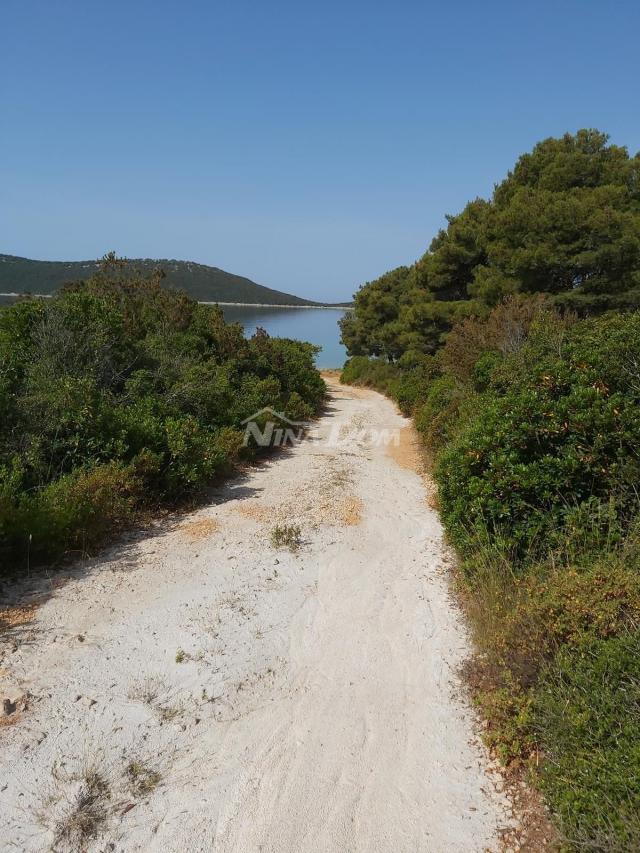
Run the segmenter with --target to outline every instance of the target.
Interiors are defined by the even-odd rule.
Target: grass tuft
[[[152,792],[157,786],[161,780],[161,775],[158,770],[153,769],[140,760],[133,760],[125,767],[125,776],[131,793],[136,796],[145,796]]]
[[[299,525],[276,525],[271,532],[271,543],[273,547],[278,549],[285,548],[293,552],[297,551],[302,543],[301,534],[301,529]]]
[[[107,777],[93,762],[86,762],[79,772],[71,774],[63,774],[58,765],[54,764],[51,772],[55,786],[36,815],[40,823],[52,832],[53,838],[51,849],[71,853],[82,853],[93,840],[97,838],[106,825],[112,810],[110,801],[111,792]]]

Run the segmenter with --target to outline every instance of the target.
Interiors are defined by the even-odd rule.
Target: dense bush
[[[348,384],[361,385],[367,387],[374,387],[387,393],[402,374],[399,368],[383,360],[373,359],[360,356],[355,356],[348,360],[344,366],[341,377],[342,381]]]
[[[640,849],[640,766],[638,636],[640,621],[640,566],[638,485],[640,474],[640,313],[613,313],[583,321],[570,314],[561,315],[546,299],[508,298],[483,319],[470,317],[455,326],[416,384],[416,355],[404,356],[393,364],[357,357],[347,362],[344,379],[379,387],[411,411],[433,461],[443,520],[462,557],[459,583],[480,654],[471,672],[474,695],[487,721],[486,741],[508,765],[529,764],[543,787],[568,849],[610,852]],[[419,389],[401,400],[402,387]]]
[[[583,644],[580,648],[563,648],[542,678],[536,697],[535,720],[546,754],[542,777],[543,786],[559,818],[564,835],[575,848],[611,853],[638,850],[640,835],[640,633],[631,633]]]
[[[246,341],[240,326],[226,324],[219,308],[200,305],[183,293],[162,288],[160,272],[144,278],[110,256],[97,275],[85,282],[74,282],[50,300],[26,300],[0,312],[0,573],[23,570],[30,561],[55,559],[70,549],[83,551],[100,542],[109,531],[129,524],[141,508],[192,497],[248,451],[243,446],[241,420],[267,405],[301,419],[314,414],[324,394],[324,384],[313,364],[315,347],[301,342],[271,338],[263,331]]]
[[[575,323],[559,340],[554,323],[539,321],[532,327],[528,341],[515,356],[496,367],[479,411],[440,457],[437,472],[443,514],[454,542],[466,549],[479,523],[503,538],[518,557],[535,554],[563,541],[577,523],[582,528],[600,518],[610,527],[610,515],[601,511],[601,503],[615,502],[615,516],[621,528],[638,510],[637,486],[640,481],[640,421],[637,416],[640,392],[640,313]]]

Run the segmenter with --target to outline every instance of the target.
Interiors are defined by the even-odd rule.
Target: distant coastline
[[[316,309],[337,310],[342,311],[349,310],[353,310],[353,306],[345,305],[303,305],[263,303],[237,302],[197,300],[199,304],[208,305],[234,306],[247,307],[275,308],[298,309]],[[13,298],[28,296],[35,298],[50,298],[55,294],[24,293],[8,292],[0,292],[0,297]]]
[[[316,309],[337,310],[342,311],[349,310],[353,310],[354,305],[324,305],[320,304],[306,305],[301,305],[262,303],[230,302],[220,301],[199,301],[199,304],[229,306],[254,307],[268,308],[307,309]]]
[[[6,292],[0,293],[0,297],[13,297],[30,296],[40,298],[51,298],[52,294],[23,293],[11,292]]]
[[[342,303],[323,303],[262,285],[242,276],[214,267],[189,261],[170,259],[139,258],[135,259],[119,259],[130,269],[144,275],[163,273],[163,286],[185,291],[193,300],[223,305],[232,304],[256,307],[278,305],[285,307],[343,307]],[[41,261],[0,253],[0,290],[5,300],[13,297],[16,291],[21,294],[50,295],[71,282],[87,280],[100,268],[101,261]],[[116,261],[115,254],[104,258]],[[344,300],[345,305],[349,305],[349,300]]]

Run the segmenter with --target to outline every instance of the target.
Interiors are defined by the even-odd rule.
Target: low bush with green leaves
[[[26,299],[0,312],[0,574],[21,572],[38,561],[54,561],[68,552],[88,552],[111,532],[132,523],[142,510],[191,499],[253,450],[244,446],[242,421],[266,405],[299,418],[313,416],[322,402],[326,388],[313,362],[317,348],[307,343],[269,337],[263,330],[246,340],[240,325],[225,323],[220,308],[199,304],[182,292],[163,288],[161,272],[143,276],[110,255],[96,275],[84,282],[71,283],[50,300]]]
[[[545,752],[541,781],[567,842],[577,850],[592,850],[622,853],[640,849],[640,635],[637,631],[561,649],[542,677],[535,695],[534,718],[536,730]]]
[[[638,484],[640,480],[640,420],[637,415],[640,398],[640,312],[575,323],[558,341],[555,329],[540,321],[532,329],[528,340],[516,355],[496,365],[479,409],[440,456],[437,471],[443,515],[455,544],[466,550],[477,522],[507,538],[517,557],[544,552],[552,543],[560,544],[573,528],[592,524],[599,516],[609,527],[609,518],[600,508],[613,502],[619,526],[623,530],[638,511]]]

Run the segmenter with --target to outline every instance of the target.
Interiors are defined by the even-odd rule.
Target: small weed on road
[[[299,525],[276,525],[271,532],[271,543],[274,548],[285,548],[293,552],[297,551],[301,544],[301,529]]]

